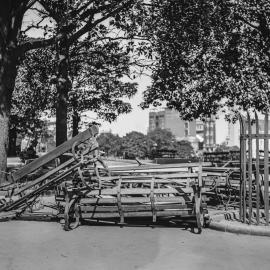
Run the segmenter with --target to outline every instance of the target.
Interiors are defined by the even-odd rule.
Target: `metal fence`
[[[264,114],[264,119],[260,121],[256,112],[252,118],[248,112],[246,116],[240,114],[240,163],[241,173],[240,196],[240,218],[242,222],[250,224],[254,223],[258,225],[263,223],[269,227],[269,141],[270,137],[269,130],[269,114]]]

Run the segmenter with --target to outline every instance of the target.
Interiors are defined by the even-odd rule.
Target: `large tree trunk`
[[[16,127],[12,127],[12,129],[10,126],[9,131],[9,143],[8,152],[8,156],[11,156],[15,157],[17,155],[16,150],[17,150],[16,147],[17,135],[17,131]]]
[[[65,39],[58,44],[58,71],[57,94],[56,117],[56,146],[60,145],[67,140],[67,121],[68,93],[71,88],[71,82],[69,78],[69,62],[68,64],[69,47]]]
[[[17,0],[6,0],[5,3],[1,4],[0,13],[0,86],[0,183],[5,180],[5,175],[7,160],[8,143],[9,123],[12,93],[14,89],[17,72],[17,66],[19,57],[16,51],[19,33],[21,29],[22,21],[26,6],[26,2]]]
[[[72,137],[76,136],[79,132],[79,129],[80,117],[77,110],[74,108],[73,107],[72,123]]]
[[[7,162],[8,141],[9,135],[9,123],[11,104],[11,99],[12,93],[14,89],[16,76],[17,72],[16,63],[16,59],[14,59],[7,54],[1,52],[0,57],[4,60],[0,62],[0,121],[0,183],[5,181],[5,174]]]

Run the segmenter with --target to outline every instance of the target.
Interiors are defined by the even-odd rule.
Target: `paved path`
[[[256,269],[261,270],[270,268],[270,241],[268,237],[260,237],[232,234],[208,230],[204,230],[200,236],[180,228],[140,227],[94,226],[82,226],[73,231],[65,232],[58,223],[35,222],[25,221],[0,222],[0,237],[1,241],[0,256],[0,269],[19,270],[29,270],[33,269],[44,270],[56,270],[60,269],[71,270],[104,270],[128,270],[132,269],[157,270],[162,269],[166,270],[173,269],[189,270],[198,269],[203,270],[236,269]]]

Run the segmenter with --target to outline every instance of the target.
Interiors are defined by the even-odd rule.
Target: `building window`
[[[189,136],[189,123],[187,122],[186,121],[184,127],[185,125],[185,137]]]
[[[197,124],[196,129],[198,131],[203,131],[204,129],[204,128],[203,124]]]

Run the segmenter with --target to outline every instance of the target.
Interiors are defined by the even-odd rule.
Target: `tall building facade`
[[[216,122],[214,117],[210,117],[209,119],[208,117],[204,123],[204,150],[208,152],[211,152],[215,150],[216,146]]]
[[[189,137],[196,136],[196,121],[189,122],[183,120],[179,117],[179,113],[175,110],[170,110],[172,109],[165,108],[164,110],[158,111],[151,111],[149,114],[149,126],[148,131],[152,131],[158,128],[170,130],[175,136],[177,140],[181,140]]]
[[[216,146],[215,118],[210,118],[203,122],[201,120],[187,121],[183,120],[179,117],[179,113],[175,110],[165,108],[160,111],[151,111],[149,114],[149,126],[148,131],[152,131],[158,128],[170,130],[174,135],[178,141],[183,140],[189,141],[192,145],[196,152],[200,147],[201,149],[200,144],[203,144],[206,151],[213,151]]]

